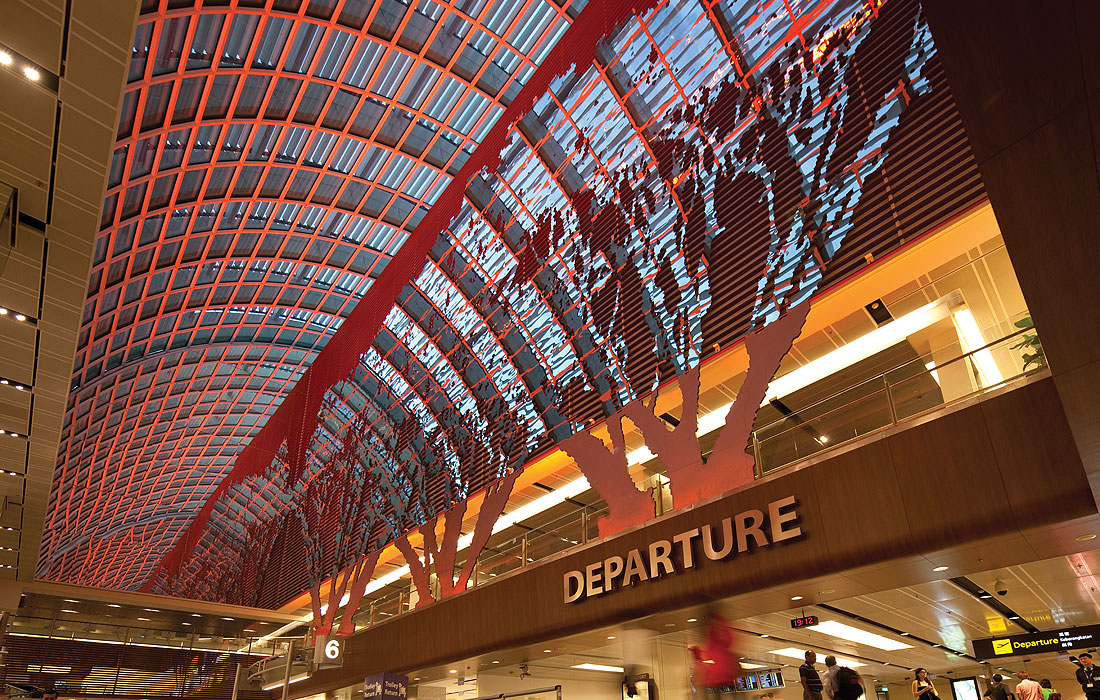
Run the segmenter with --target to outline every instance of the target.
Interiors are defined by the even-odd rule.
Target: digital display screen
[[[796,618],[791,620],[791,628],[802,628],[816,625],[820,622],[817,616],[803,616],[805,617]]]
[[[759,685],[761,689],[766,689],[783,687],[784,685],[782,677],[777,671],[758,673]]]

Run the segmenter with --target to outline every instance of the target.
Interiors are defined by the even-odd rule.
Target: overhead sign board
[[[1010,635],[973,640],[974,655],[981,660],[1046,652],[1057,652],[1080,648],[1090,648],[1100,645],[1100,624],[1055,630],[1030,634]]]
[[[343,662],[344,642],[344,638],[325,636],[319,636],[315,642],[314,651],[314,664],[320,668],[329,668],[342,666]]]
[[[408,693],[408,677],[387,673],[381,673],[366,677],[364,683],[363,700],[406,700]]]

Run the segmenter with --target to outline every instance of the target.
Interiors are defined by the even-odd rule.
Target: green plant
[[[1045,366],[1045,354],[1040,341],[1036,333],[1025,333],[1017,344],[1013,345],[1011,349],[1019,349],[1023,351],[1022,358],[1024,362],[1023,371],[1027,372],[1033,364],[1037,369]],[[1029,315],[1015,322],[1016,328],[1033,329],[1033,321]]]

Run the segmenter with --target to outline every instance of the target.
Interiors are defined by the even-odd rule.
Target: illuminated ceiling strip
[[[973,352],[979,348],[984,348],[986,341],[972,313],[969,309],[964,308],[954,313],[952,319],[957,330],[964,353],[973,353],[972,360],[977,369],[984,387],[993,386],[1005,381],[989,349],[983,349]]]
[[[769,651],[770,654],[803,660],[805,657],[806,649],[790,647]],[[863,663],[845,657],[835,656],[838,665],[846,666],[852,668],[867,666]]]
[[[306,679],[310,677],[310,673],[301,673],[294,676],[290,677],[286,684],[289,685]],[[262,691],[269,691],[284,685],[283,679],[275,682],[262,686]]]
[[[878,634],[854,627],[834,620],[827,620],[807,628],[809,631],[819,632],[848,641],[888,651],[894,651],[913,648],[912,645],[897,641]]]
[[[599,671],[602,671],[619,673],[623,673],[625,669],[622,667],[590,663],[583,663],[581,664],[574,665],[570,667],[576,669]]]

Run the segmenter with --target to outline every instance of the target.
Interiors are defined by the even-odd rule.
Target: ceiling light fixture
[[[804,659],[807,649],[790,647],[767,652],[774,655],[798,659]],[[866,664],[847,658],[836,656],[837,663],[843,666],[847,666],[853,668],[865,666]]]
[[[63,609],[59,612],[73,614],[77,614],[78,612],[79,611],[68,609]]]
[[[692,623],[697,622],[697,618],[688,618],[687,621],[688,623]]]
[[[1074,539],[1079,542],[1084,541],[1092,540],[1098,536],[1095,534],[1086,534],[1078,536]]]
[[[456,674],[457,672],[457,670],[456,669],[452,669],[448,671],[451,674]]]
[[[911,645],[893,640],[881,635],[851,626],[834,620],[825,620],[812,627],[813,631],[819,632],[848,641],[880,649],[886,651],[894,651],[913,648]]]
[[[23,73],[26,78],[32,81],[36,81],[40,78],[40,74],[38,70],[30,66],[25,66],[23,69]]]
[[[118,604],[116,604],[110,603],[112,604],[107,604],[108,607],[115,608],[121,608],[122,606]]]
[[[958,333],[962,350],[966,353],[972,353],[971,358],[977,369],[981,379],[986,387],[1000,384],[1004,379],[989,349],[982,349],[987,343],[971,311],[966,307],[952,314],[952,319]]]
[[[608,640],[613,640],[617,638],[613,635],[607,637]]]
[[[948,570],[949,567],[945,565],[935,567],[931,570],[934,572],[942,572]]]
[[[795,595],[797,596],[793,596],[789,599],[792,601],[798,601],[803,600],[803,596],[799,595]]]
[[[13,60],[11,55],[6,52],[0,51],[0,65],[8,66],[12,64]]]
[[[584,663],[575,665],[570,668],[585,670],[601,671],[619,673],[623,673],[625,669],[622,667],[590,663]]]
[[[751,670],[755,669],[764,668],[765,666],[760,664],[744,662],[739,662],[742,669]]]
[[[544,649],[543,652],[546,653],[551,653],[552,651],[552,649]]]

